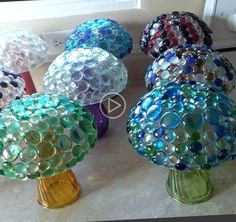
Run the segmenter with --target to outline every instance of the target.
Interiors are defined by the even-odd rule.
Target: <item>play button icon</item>
[[[100,104],[100,109],[104,116],[108,117],[106,118],[114,119],[119,118],[124,112],[126,108],[126,103],[124,97],[117,93],[110,93],[103,96],[103,97]],[[107,109],[107,113],[104,113],[102,107],[101,108],[101,103],[103,103]]]

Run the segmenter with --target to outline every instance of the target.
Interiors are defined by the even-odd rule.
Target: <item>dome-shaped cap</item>
[[[89,105],[99,103],[103,97],[110,93],[119,93],[124,89],[127,83],[127,70],[123,64],[115,56],[100,48],[79,48],[71,51],[66,51],[59,55],[50,66],[44,77],[44,91],[48,93],[53,93],[65,95],[71,98],[79,101],[85,105]]]
[[[235,144],[236,128],[236,104],[227,96],[221,91],[204,84],[189,82],[183,83],[170,83],[164,86],[155,88],[151,91],[145,94],[131,110],[127,128],[130,141],[139,154],[147,158],[157,165],[163,165],[172,169],[185,170],[193,170],[208,169],[230,160],[236,152]]]
[[[11,29],[0,30],[0,64],[8,67],[12,71],[17,73],[21,73],[28,70],[36,68],[45,62],[47,56],[48,48],[43,40],[37,35],[25,29],[21,28],[9,28]]]
[[[231,92],[235,87],[236,79],[236,72],[233,66],[228,59],[221,55],[217,52],[211,48],[198,45],[188,45],[176,47],[169,49],[161,55],[148,67],[145,77],[146,85],[148,89],[158,86],[163,83],[165,84],[171,81],[177,82],[184,81],[194,81],[204,83],[208,83],[216,88],[221,89],[227,94]]]
[[[20,76],[15,73],[10,71],[5,67],[0,67],[0,108],[7,104],[11,101],[15,99],[18,99],[23,96],[24,93],[25,83],[21,76]]]
[[[196,44],[212,46],[212,32],[204,22],[194,14],[189,12],[182,12],[174,11],[170,13],[163,14],[157,17],[145,27],[141,37],[140,44],[142,51],[146,54],[152,57],[158,57],[162,53],[168,49],[177,46],[187,44]]]
[[[66,50],[71,50],[75,48],[79,48],[98,47],[103,49],[111,53],[115,56],[120,59],[124,57],[130,53],[132,49],[132,38],[124,27],[121,26],[118,22],[108,19],[103,18],[101,19],[89,20],[77,26],[75,30],[71,34],[68,38],[66,42],[66,47],[65,45]]]
[[[0,114],[0,173],[6,177],[22,179],[33,179],[43,177],[51,176],[70,168],[83,159],[90,149],[94,146],[97,136],[96,125],[92,114],[84,108],[78,103],[64,96],[41,94],[37,93],[30,96],[25,96],[20,100],[15,100],[3,108]]]

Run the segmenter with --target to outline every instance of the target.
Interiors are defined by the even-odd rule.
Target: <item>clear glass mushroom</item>
[[[174,47],[169,49],[159,56],[148,68],[146,72],[145,77],[146,87],[150,89],[172,81],[175,82],[188,81],[192,81],[204,83],[208,83],[215,87],[223,90],[227,95],[235,88],[236,78],[236,72],[233,66],[228,59],[218,53],[214,50],[206,46],[194,45],[186,45],[184,46]]]
[[[127,70],[122,62],[121,62],[114,56],[110,53],[100,48],[94,48],[79,48],[64,52],[55,59],[54,62],[50,65],[48,70],[44,77],[44,92],[49,93],[65,95],[81,103],[89,108],[91,112],[93,112],[97,121],[98,129],[98,136],[101,137],[106,132],[108,124],[108,118],[104,115],[106,107],[102,106],[103,111],[99,107],[99,103],[101,103],[103,99],[107,99],[113,95],[112,93],[120,93],[125,87],[127,83]]]
[[[140,41],[140,45],[143,52],[148,55],[156,58],[168,49],[174,47],[181,45],[188,44],[196,44],[212,46],[212,31],[208,27],[205,22],[198,17],[194,14],[189,12],[182,12],[174,11],[170,13],[163,14],[157,17],[151,22],[147,24],[142,34]]]
[[[8,178],[25,180],[28,179],[36,179],[38,191],[38,202],[46,208],[57,208],[65,206],[72,203],[78,199],[80,192],[80,187],[75,177],[70,169],[84,158],[95,143],[97,136],[96,124],[92,115],[89,111],[76,102],[64,96],[53,95],[36,93],[31,95],[25,96],[19,100],[14,100],[3,108],[0,114],[0,173]]]
[[[119,59],[123,58],[131,52],[132,48],[132,42],[133,42],[132,38],[124,27],[123,27],[117,22],[110,19],[102,18],[98,19],[86,21],[76,27],[74,31],[71,33],[66,42],[65,49],[69,51],[78,48],[98,47],[103,49],[111,53]]]
[[[220,90],[207,84],[191,82],[177,83],[172,82],[165,85],[155,88],[144,95],[131,110],[128,121],[127,128],[129,140],[137,152],[155,164],[164,166],[170,168],[167,184],[167,190],[169,194],[177,200],[189,204],[199,203],[209,199],[212,195],[213,188],[208,173],[209,168],[218,166],[235,158],[236,150],[235,146],[236,140],[236,104]]]
[[[36,89],[30,74],[29,71],[38,67],[44,63],[47,57],[48,48],[46,44],[39,36],[32,32],[22,28],[10,28],[6,29],[0,30],[0,65],[8,67],[10,70],[22,75],[26,83],[26,90],[27,94],[35,93]]]

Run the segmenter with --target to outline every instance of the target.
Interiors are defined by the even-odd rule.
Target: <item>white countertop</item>
[[[236,160],[210,171],[215,194],[208,202],[196,205],[185,205],[175,201],[166,192],[165,185],[168,173],[168,169],[156,166],[137,154],[128,141],[126,131],[126,123],[130,105],[134,105],[137,100],[145,91],[143,84],[133,86],[131,84],[123,94],[127,102],[127,110],[121,118],[110,121],[110,126],[106,136],[99,140],[93,150],[86,158],[73,169],[82,187],[82,193],[79,200],[72,205],[65,208],[54,210],[43,209],[36,201],[36,182],[32,180],[30,181],[18,181],[0,177],[0,222],[30,222],[43,221],[58,222],[124,219],[151,218],[207,215],[228,214],[236,214]]]

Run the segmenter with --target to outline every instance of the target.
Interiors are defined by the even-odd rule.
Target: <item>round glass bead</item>
[[[94,145],[97,137],[97,133],[95,121],[93,117],[87,109],[83,108],[81,104],[64,96],[37,93],[32,95],[24,96],[16,102],[14,101],[5,106],[0,114],[0,129],[2,129],[2,133],[0,133],[0,170],[2,170],[2,175],[13,178],[22,179],[34,179],[42,177],[52,176],[73,166],[78,162],[82,160],[89,151]],[[22,113],[15,109],[16,104],[24,107],[24,113],[31,112],[31,114],[22,116]],[[80,157],[75,150],[75,146],[80,146],[83,152]],[[51,116],[51,112],[49,107],[54,107],[55,110],[61,109],[61,112],[54,112],[55,116]],[[74,158],[75,153],[78,158]]]

